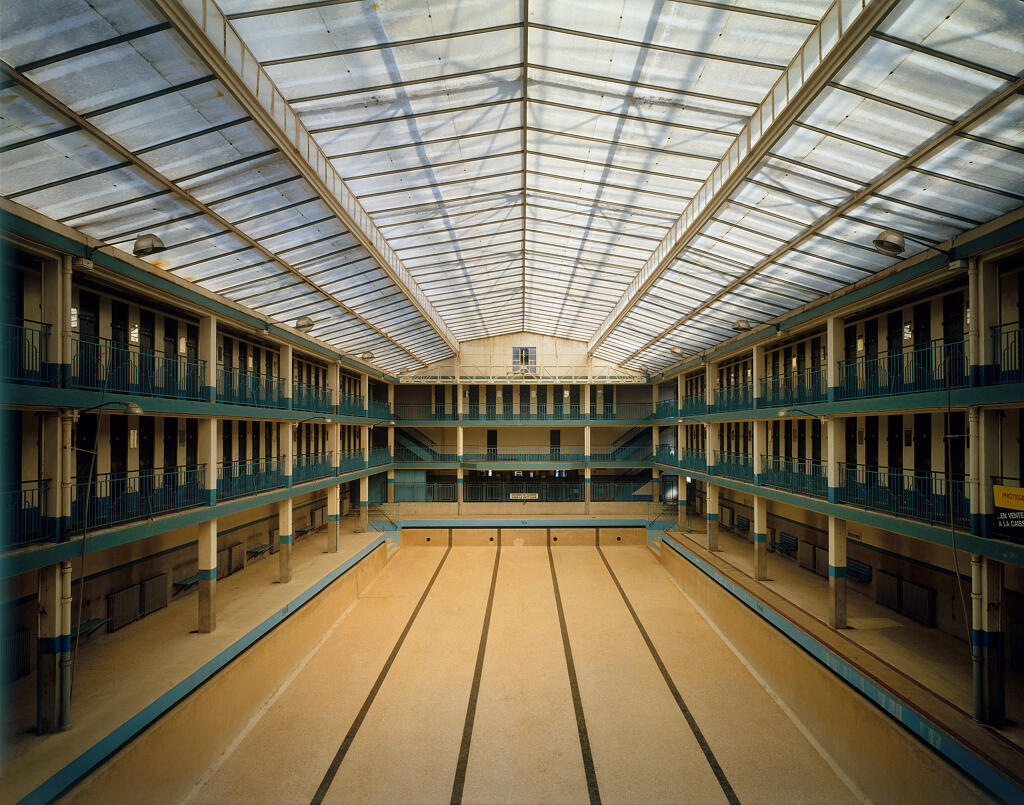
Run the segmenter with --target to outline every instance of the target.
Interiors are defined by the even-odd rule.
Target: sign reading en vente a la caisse
[[[1020,542],[1024,542],[1024,488],[994,485],[994,503],[995,531],[998,536]]]

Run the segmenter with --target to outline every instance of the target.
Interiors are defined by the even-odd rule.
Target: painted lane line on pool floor
[[[739,800],[699,726],[688,707],[647,632],[599,544],[597,550],[617,589],[670,691],[721,787],[730,805],[739,805]]]
[[[498,529],[497,544],[476,662],[467,709],[466,716],[451,798],[451,805],[460,805],[462,801],[472,736],[480,689],[488,635],[492,613],[501,553],[501,529]]]
[[[556,607],[566,663],[586,779],[590,805],[600,805],[601,800],[586,722],[568,634],[551,545],[550,533],[546,545]]]
[[[311,801],[311,805],[321,805],[343,762],[385,679],[413,625],[415,620],[452,550],[451,537],[445,551],[395,644],[382,669],[355,718]]]

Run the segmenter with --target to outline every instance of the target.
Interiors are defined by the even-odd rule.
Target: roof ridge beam
[[[452,351],[458,353],[459,342],[388,243],[268,74],[213,0],[190,0],[186,5],[174,0],[154,0],[156,5],[190,46],[194,48],[232,95],[243,107],[349,231],[359,240],[381,269],[402,292]]]
[[[673,226],[588,343],[588,352],[592,355],[690,241],[715,214],[727,199],[834,77],[900,0],[863,0],[853,19],[844,19],[842,4],[834,0],[777,80]],[[838,32],[831,43],[825,40],[826,25]]]

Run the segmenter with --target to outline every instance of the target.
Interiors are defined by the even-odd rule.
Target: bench
[[[870,583],[872,576],[872,569],[870,565],[853,559],[847,558],[847,575],[849,579],[861,583]]]
[[[254,559],[259,557],[268,552],[272,547],[270,543],[266,543],[247,550],[247,555],[248,559]]]
[[[197,571],[195,574],[174,582],[173,585],[178,592],[185,590],[198,583],[200,579],[200,575]]]
[[[734,528],[737,532],[746,532],[750,530],[750,523],[749,519],[743,516],[736,516]]]
[[[80,626],[73,626],[70,634],[71,640],[80,636],[84,637],[88,637],[101,627],[109,622],[111,618],[95,618],[81,624]]]
[[[311,532],[316,530],[317,526],[311,523],[296,530],[295,534],[295,538],[298,539],[304,537]]]
[[[799,542],[797,538],[784,532],[777,535],[775,543],[775,551],[789,555],[795,553],[798,549]]]

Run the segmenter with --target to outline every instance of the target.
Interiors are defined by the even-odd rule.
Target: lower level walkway
[[[856,796],[684,595],[645,546],[543,546],[517,542],[489,547],[404,547],[327,636],[321,646],[227,754],[216,760],[189,797],[194,803],[423,803],[440,802],[575,803],[856,802]]]

